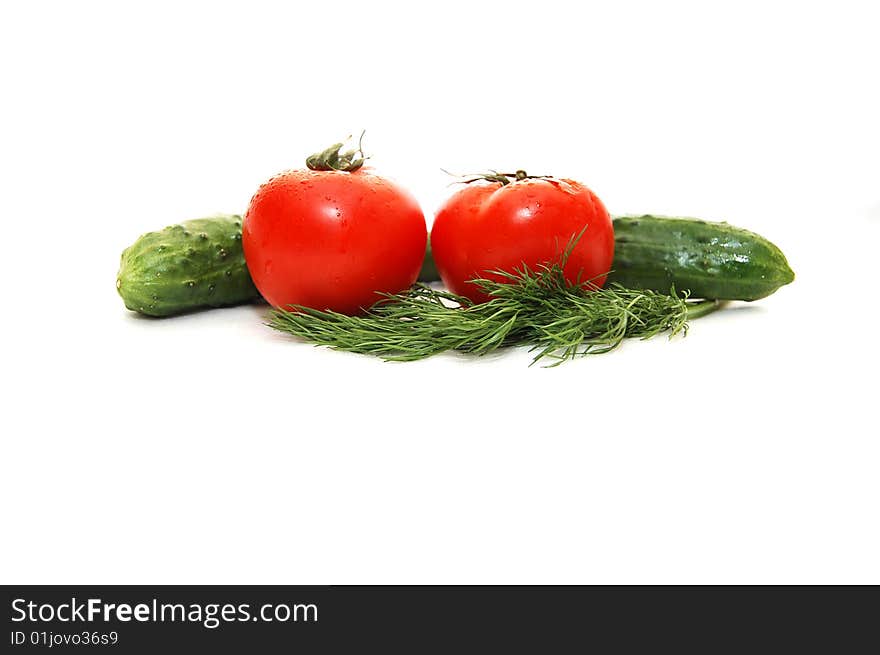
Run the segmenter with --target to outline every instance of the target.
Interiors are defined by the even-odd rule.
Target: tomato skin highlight
[[[272,306],[285,309],[294,304],[353,315],[368,308],[381,298],[380,293],[397,293],[412,285],[418,276],[426,246],[427,232],[424,214],[413,196],[391,181],[363,168],[354,172],[334,171],[294,170],[280,174],[261,186],[250,202],[242,227],[243,248],[248,269],[258,290]]]
[[[448,199],[436,214],[431,233],[431,245],[438,272],[449,290],[477,302],[490,300],[470,280],[480,277],[504,282],[503,277],[487,272],[493,270],[513,272],[524,264],[532,268],[557,261],[572,238],[584,230],[564,268],[565,277],[571,284],[591,281],[601,288],[611,267],[614,250],[614,234],[610,215],[598,197],[580,183],[566,179],[528,178],[503,185],[499,182],[483,180],[470,183]]]

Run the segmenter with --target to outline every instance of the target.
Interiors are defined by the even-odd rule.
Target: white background
[[[0,11],[0,189],[3,314],[0,582],[24,583],[880,583],[877,415],[877,245],[880,238],[880,54],[872,3],[566,3],[544,2],[354,3],[5,3]],[[769,299],[735,306],[696,322],[686,339],[628,343],[619,352],[550,369],[527,368],[530,356],[519,350],[476,361],[453,355],[402,366],[302,345],[264,327],[260,306],[220,310],[155,322],[126,312],[113,286],[120,252],[142,232],[218,211],[241,212],[261,182],[327,144],[363,128],[375,167],[412,190],[429,216],[450,190],[441,167],[460,172],[517,167],[583,180],[614,213],[653,212],[725,220],[764,234],[786,250],[798,280]]]

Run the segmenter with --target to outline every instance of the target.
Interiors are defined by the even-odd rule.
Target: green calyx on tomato
[[[525,170],[520,169],[512,173],[500,173],[492,171],[488,173],[471,176],[467,179],[461,181],[465,184],[469,184],[480,180],[484,180],[492,182],[497,182],[504,186],[513,182],[529,179],[536,179],[553,180],[553,176],[532,176],[527,174]]]
[[[288,171],[274,177],[260,187],[250,202],[242,227],[242,243],[247,266],[255,285],[265,299],[276,308],[289,309],[299,306],[353,315],[364,311],[386,295],[401,292],[415,282],[420,270],[426,247],[427,231],[424,215],[415,198],[403,188],[363,166],[365,158],[361,149],[340,152],[344,144],[335,145],[308,158],[307,168]]]
[[[306,165],[310,170],[321,171],[338,171],[353,172],[362,167],[367,158],[362,149],[362,141],[365,132],[361,132],[357,148],[341,152],[346,142],[336,143],[322,151],[309,156],[306,160]]]
[[[569,179],[527,175],[522,169],[512,173],[492,173],[465,180],[466,185],[447,199],[436,214],[431,235],[431,244],[435,263],[442,280],[450,291],[476,302],[484,302],[491,298],[473,280],[483,278],[503,282],[505,277],[496,272],[514,273],[526,267],[533,269],[558,261],[566,246],[574,236],[581,235],[565,263],[564,274],[570,284],[602,286],[611,266],[614,249],[614,237],[610,215],[598,197],[584,185]]]

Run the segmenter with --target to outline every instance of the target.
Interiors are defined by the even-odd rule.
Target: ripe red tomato
[[[591,281],[601,288],[612,264],[614,245],[612,222],[608,212],[598,197],[580,183],[568,179],[530,178],[519,170],[511,179],[504,176],[492,176],[469,184],[449,198],[436,214],[431,234],[431,246],[438,271],[445,285],[453,292],[479,303],[490,299],[468,280],[479,277],[502,281],[503,277],[490,274],[489,269],[513,272],[524,264],[532,268],[557,261],[573,237],[584,231],[570,255],[564,268],[565,277],[571,283]]]
[[[258,290],[271,305],[282,309],[294,304],[355,315],[380,299],[379,293],[397,293],[412,285],[418,276],[426,246],[427,232],[424,216],[416,200],[405,190],[388,180],[360,167],[364,160],[341,159],[337,148],[335,159],[322,169],[294,170],[276,176],[260,187],[251,201],[243,222],[243,248],[248,268]],[[310,166],[317,155],[308,159]]]

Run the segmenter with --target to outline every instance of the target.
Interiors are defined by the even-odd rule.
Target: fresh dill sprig
[[[419,284],[399,294],[387,295],[363,315],[353,316],[294,305],[288,310],[273,310],[268,324],[273,328],[334,349],[377,356],[389,361],[413,361],[451,350],[481,355],[509,346],[530,345],[536,353],[533,363],[545,358],[552,361],[551,367],[583,355],[606,353],[618,347],[624,338],[649,338],[664,332],[674,335],[687,332],[687,320],[712,311],[719,303],[709,301],[696,303],[678,295],[664,295],[652,291],[627,289],[615,284],[601,289],[590,284],[570,285],[563,275],[564,256],[561,262],[532,269],[525,267],[514,272],[490,271],[504,281],[481,278],[473,281],[493,299],[475,305],[465,298]]]

